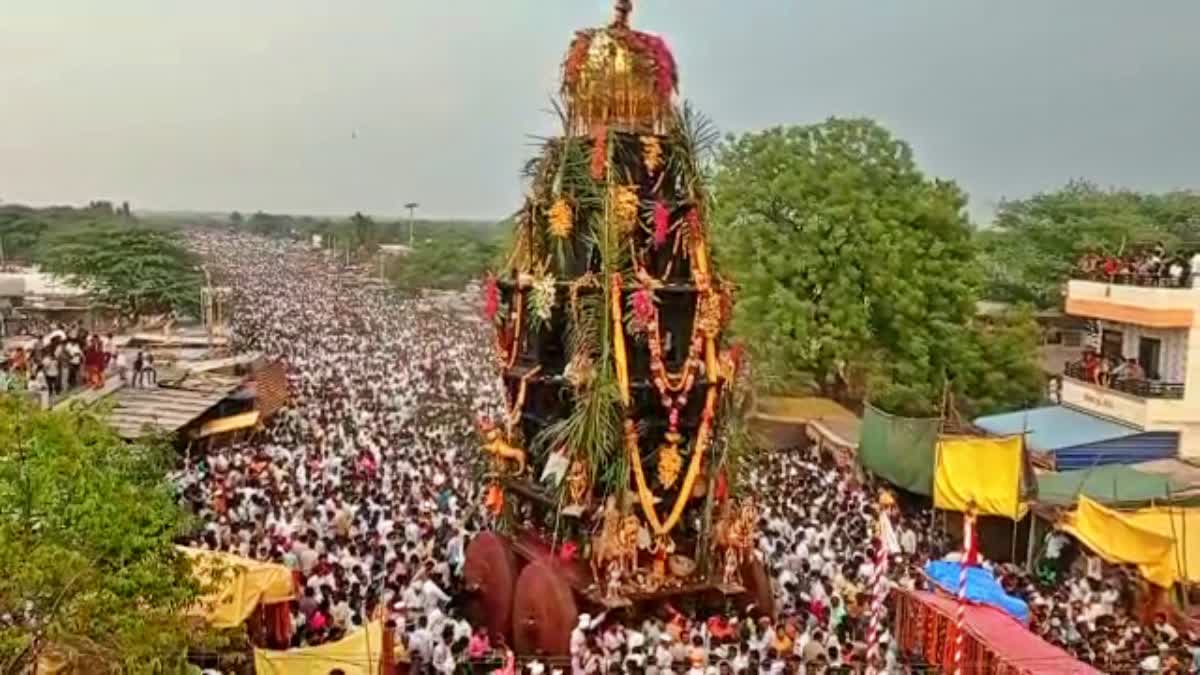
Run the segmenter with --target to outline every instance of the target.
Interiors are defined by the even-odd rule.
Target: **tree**
[[[978,380],[959,376],[973,367],[970,331],[977,293],[972,232],[965,215],[966,195],[952,182],[927,179],[915,164],[910,147],[873,121],[832,119],[817,125],[773,129],[729,139],[721,153],[715,178],[715,254],[740,285],[734,328],[760,365],[756,371],[786,374],[785,385],[806,384],[836,398],[868,398],[891,412],[910,415],[936,414],[945,382],[963,386]],[[962,392],[970,398],[981,392]]]
[[[229,223],[232,228],[237,229],[241,228],[243,224],[243,217],[241,213],[237,211],[233,211],[229,217]]]
[[[350,219],[351,232],[354,240],[354,247],[363,249],[369,254],[374,252],[379,247],[379,229],[374,220],[357,211]]]
[[[402,257],[396,259],[389,269],[390,278],[401,290],[439,289],[446,290],[461,289],[470,281],[482,279],[486,270],[494,265],[499,256],[498,238],[492,237],[474,237],[462,235],[436,237]]]
[[[172,448],[164,443],[125,444],[98,417],[79,411],[41,411],[15,396],[0,396],[0,571],[0,672],[20,672],[51,644],[79,649],[100,662],[92,672],[180,672],[187,646],[204,635],[182,613],[204,591],[193,578],[187,559],[175,550],[172,539],[184,533],[187,521],[164,478]]]
[[[201,282],[196,259],[171,232],[134,228],[102,222],[51,237],[41,261],[45,269],[89,290],[97,301],[112,306],[134,321],[141,316],[175,310],[196,315]]]
[[[1081,256],[1088,252],[1119,254],[1139,246],[1163,244],[1169,249],[1200,243],[1200,192],[1149,194],[1120,189],[1104,190],[1086,181],[1072,181],[1056,191],[1041,193],[1023,200],[1006,200],[1000,204],[993,226],[978,233],[982,267],[986,276],[986,295],[995,300],[1029,302],[1042,307],[1052,307],[1061,304],[1061,288]]]

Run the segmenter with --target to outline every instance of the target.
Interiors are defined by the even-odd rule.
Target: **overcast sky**
[[[556,87],[558,65],[573,30],[608,20],[608,0],[0,0],[0,199],[38,204],[130,199],[135,208],[393,214],[414,199],[428,216],[498,218],[513,210],[520,200],[519,165],[531,152],[527,136],[554,129],[543,109]],[[927,173],[958,180],[971,194],[973,212],[986,215],[997,200],[1053,187],[1072,177],[1149,189],[1200,187],[1200,0],[638,0],[634,26],[666,35],[680,63],[683,93],[730,133],[835,116],[873,116],[912,144]]]

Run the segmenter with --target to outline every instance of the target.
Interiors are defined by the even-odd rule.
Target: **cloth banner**
[[[290,601],[295,598],[293,575],[284,565],[261,562],[229,554],[186,547],[178,547],[192,562],[194,576],[203,584],[215,584],[216,588],[190,609],[191,614],[201,616],[212,626],[218,628],[238,627],[245,622],[259,604],[272,604]]]
[[[255,675],[326,675],[338,668],[346,675],[379,675],[383,661],[383,629],[381,620],[370,621],[367,627],[350,634],[339,641],[318,646],[280,651],[254,649]]]
[[[967,566],[966,598],[969,602],[991,606],[1001,610],[1027,625],[1029,621],[1029,610],[1027,604],[1018,598],[1006,594],[1002,586],[995,579],[991,572],[980,567]],[[940,560],[929,562],[924,569],[926,575],[942,590],[953,595],[957,594],[961,565],[957,562]]]
[[[1166,571],[1159,571],[1160,575],[1165,576],[1169,573],[1173,579],[1190,583],[1200,583],[1200,508],[1192,507],[1152,507],[1140,509],[1125,515],[1129,522],[1135,526],[1172,540],[1173,544],[1171,553],[1163,563]]]
[[[872,473],[905,490],[927,496],[932,494],[934,451],[941,425],[941,418],[908,418],[890,415],[868,404],[865,408],[862,423],[858,456],[864,467]]]
[[[1147,580],[1157,585],[1167,587],[1172,585],[1177,579],[1177,572],[1172,562],[1174,551],[1173,539],[1146,527],[1146,520],[1141,525],[1129,514],[1118,512],[1105,507],[1083,495],[1075,512],[1066,515],[1060,527],[1110,563],[1135,565]]]
[[[1000,516],[1015,520],[1023,518],[1028,508],[1020,499],[1020,484],[1022,472],[1022,437],[1015,436],[1006,438],[960,437],[944,437],[937,445],[933,495],[935,508],[967,513],[972,504],[977,514]]]

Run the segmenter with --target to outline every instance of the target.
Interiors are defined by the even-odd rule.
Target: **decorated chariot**
[[[661,38],[629,28],[629,0],[618,0],[612,24],[576,33],[563,63],[561,98],[562,135],[544,140],[540,154],[525,167],[530,193],[515,220],[512,249],[505,271],[485,282],[485,313],[494,326],[497,358],[506,386],[508,411],[502,420],[480,420],[486,501],[494,526],[469,543],[464,569],[473,621],[511,639],[518,653],[566,654],[580,611],[640,611],[655,603],[733,603],[772,613],[773,600],[765,569],[753,553],[758,516],[751,496],[737,494],[740,354],[721,339],[732,310],[732,287],[712,266],[706,232],[705,149],[717,140],[714,131],[688,107],[676,105],[677,76],[674,58]]]

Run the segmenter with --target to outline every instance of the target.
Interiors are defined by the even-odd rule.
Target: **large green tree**
[[[40,260],[45,269],[89,290],[98,301],[116,308],[127,317],[134,320],[141,316],[175,310],[196,315],[202,276],[198,269],[198,261],[174,233],[107,223],[100,223],[51,237]]]
[[[978,281],[971,227],[965,215],[966,196],[954,183],[927,178],[916,165],[909,146],[869,119],[831,119],[821,124],[774,129],[730,139],[720,154],[715,179],[715,253],[740,285],[734,330],[748,344],[762,372],[772,373],[787,385],[806,384],[838,398],[868,398],[891,412],[913,415],[936,413],[947,381],[958,387],[982,386],[971,362],[990,339],[973,326]],[[992,401],[990,391],[960,391],[964,400]]]
[[[1061,304],[1061,287],[1082,255],[1088,252],[1111,254],[1127,253],[1135,247],[1161,244],[1169,249],[1194,248],[1200,243],[1200,193],[1183,191],[1160,194],[1141,193],[1123,189],[1103,189],[1084,181],[1072,181],[1060,189],[1037,194],[1025,199],[1004,201],[1000,204],[993,225],[978,232],[982,269],[986,276],[986,295],[992,299],[1029,302],[1046,308]]]
[[[20,672],[49,646],[66,647],[86,653],[94,672],[180,672],[186,648],[205,633],[184,618],[183,612],[203,591],[192,578],[188,561],[173,547],[173,539],[183,533],[187,522],[164,477],[171,449],[164,444],[126,445],[99,418],[77,411],[40,411],[16,396],[0,395],[0,618],[0,673]]]

